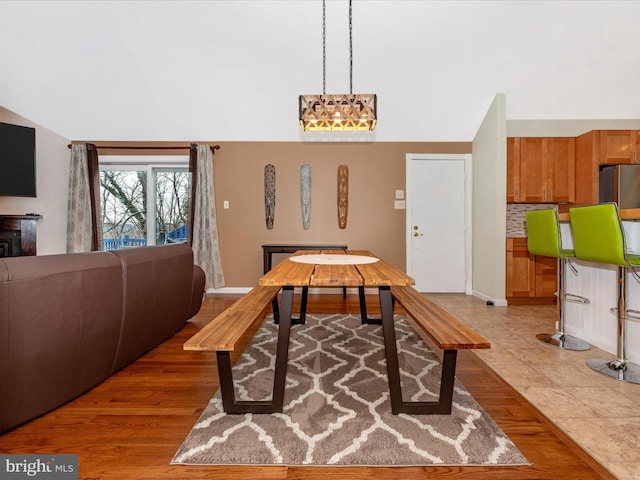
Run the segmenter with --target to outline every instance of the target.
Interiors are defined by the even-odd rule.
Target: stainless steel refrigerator
[[[610,166],[601,167],[599,179],[599,198],[600,202],[617,202],[619,209],[625,209],[640,208],[640,165],[614,165]]]

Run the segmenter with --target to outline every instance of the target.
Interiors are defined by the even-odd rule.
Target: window
[[[100,157],[100,181],[103,233],[103,250],[109,250],[139,246],[186,242],[190,175],[188,171],[188,157]]]

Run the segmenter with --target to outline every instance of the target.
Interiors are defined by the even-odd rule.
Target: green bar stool
[[[579,303],[589,303],[588,299],[579,296],[566,293],[565,280],[566,266],[569,265],[573,272],[577,274],[575,267],[570,263],[570,259],[575,258],[575,251],[562,248],[561,231],[557,213],[554,208],[526,211],[527,241],[528,249],[532,254],[556,258],[558,265],[557,321],[556,332],[552,334],[542,333],[536,336],[539,340],[549,345],[566,350],[588,350],[591,346],[586,342],[565,333],[565,311],[564,304],[568,301]]]
[[[595,205],[569,208],[575,250],[577,258],[581,260],[617,265],[617,308],[611,310],[616,312],[618,325],[617,356],[616,360],[598,359],[589,359],[586,364],[595,371],[619,380],[632,383],[640,383],[640,367],[626,360],[626,320],[628,311],[626,307],[626,299],[628,291],[626,280],[628,270],[640,266],[640,255],[631,254],[627,252],[625,236],[617,206],[614,202]]]

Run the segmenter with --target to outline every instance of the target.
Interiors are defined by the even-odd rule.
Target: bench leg
[[[217,359],[221,393],[224,412],[231,414],[258,413],[282,413],[283,409],[286,378],[291,320],[291,314],[293,299],[293,287],[284,287],[282,293],[282,315],[279,323],[272,399],[268,401],[240,401],[235,399],[235,394],[230,356],[229,351],[217,351]]]
[[[393,301],[389,286],[380,286],[379,291],[387,368],[392,413],[396,415],[401,413],[412,414],[451,414],[455,376],[455,371],[457,356],[457,350],[444,350],[439,400],[437,401],[421,402],[403,401],[397,350],[393,313]]]

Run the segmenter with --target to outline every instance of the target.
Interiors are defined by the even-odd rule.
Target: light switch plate
[[[395,193],[395,198],[398,199],[404,199],[404,190],[396,190]]]
[[[394,203],[394,208],[397,209],[405,209],[405,201],[403,200],[395,200]]]
[[[229,209],[229,202],[228,200],[224,200],[223,204],[223,208],[225,209]]]

